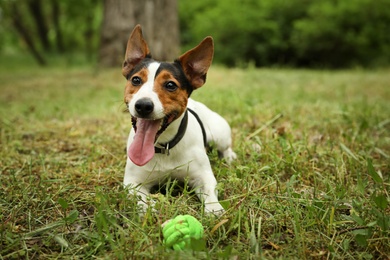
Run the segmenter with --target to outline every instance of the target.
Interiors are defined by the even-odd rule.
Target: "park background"
[[[243,0],[239,1],[129,0],[0,0],[0,259],[143,259],[389,259],[389,218],[390,112],[390,0]],[[182,188],[172,181],[153,196],[156,211],[148,211],[145,218],[139,218],[136,201],[122,185],[124,167],[126,159],[125,144],[131,124],[123,102],[123,91],[126,81],[120,73],[128,36],[137,23],[141,24],[155,59],[172,60],[210,34],[215,40],[215,56],[205,86],[193,93],[194,97],[225,117],[232,127],[234,148],[239,158],[230,165],[219,160],[215,150],[208,153],[218,182],[219,199],[227,212],[219,219],[204,214],[202,204],[189,189]],[[180,214],[191,214],[200,220],[205,228],[204,238],[186,252],[174,252],[164,246],[160,225],[166,220]]]
[[[117,1],[75,0],[63,1],[1,0],[0,54],[5,55],[31,55],[40,64],[50,64],[50,60],[53,56],[62,58],[73,64],[84,60],[94,64],[109,66],[118,66],[122,60],[125,46],[129,33],[136,23],[141,23],[157,59],[169,60],[174,58],[182,51],[194,46],[207,35],[212,35],[215,41],[216,49],[215,62],[231,67],[236,66],[267,66],[334,68],[374,67],[388,66],[390,59],[390,37],[389,30],[390,16],[389,12],[390,4],[388,0],[371,1],[367,0],[340,1],[332,0],[313,1],[309,0],[277,0],[273,1],[261,0],[225,1],[219,0],[179,1],[175,0],[155,1],[143,1],[121,0]]]

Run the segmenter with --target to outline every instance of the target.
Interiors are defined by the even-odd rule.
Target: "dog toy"
[[[203,237],[204,230],[202,225],[197,219],[192,216],[188,215],[180,215],[172,219],[167,221],[162,224],[163,229],[162,230],[163,235],[164,239],[164,243],[167,247],[172,248],[175,250],[182,250],[191,248],[191,241],[195,238],[197,240]]]

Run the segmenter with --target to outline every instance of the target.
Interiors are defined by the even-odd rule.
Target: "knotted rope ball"
[[[162,231],[164,239],[164,243],[167,247],[172,248],[175,250],[182,250],[191,248],[191,241],[194,239],[201,239],[203,236],[204,230],[202,225],[197,219],[192,216],[188,215],[180,215],[172,219],[167,221],[162,225],[163,227]]]

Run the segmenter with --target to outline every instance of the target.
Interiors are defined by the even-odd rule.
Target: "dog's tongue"
[[[153,158],[155,152],[154,148],[155,138],[160,126],[161,120],[147,120],[139,118],[137,120],[137,130],[133,141],[130,146],[128,150],[128,156],[133,163],[139,166],[143,166]]]

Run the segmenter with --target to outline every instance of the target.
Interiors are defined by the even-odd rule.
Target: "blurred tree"
[[[298,65],[302,65],[307,67],[320,66],[324,66],[336,68],[345,67],[375,65],[384,65],[389,64],[390,58],[390,0],[384,0],[373,1],[369,0],[340,1],[336,0],[323,0],[314,2],[308,7],[306,16],[295,21],[291,41],[298,55]]]
[[[123,62],[127,40],[133,28],[137,24],[142,24],[144,36],[146,38],[154,58],[162,60],[171,60],[177,57],[179,53],[179,30],[177,0],[146,0],[142,1],[132,0],[105,0],[104,5],[103,24],[102,22],[99,56],[99,64],[102,66],[118,66]]]
[[[366,67],[385,66],[390,65],[390,35],[389,31],[390,17],[390,0],[355,0],[351,1],[337,0],[244,0],[236,1],[214,0],[179,1],[175,0],[69,0],[65,1],[51,0],[0,0],[0,54],[4,53],[22,55],[29,51],[39,64],[43,64],[65,59],[68,64],[91,61],[97,58],[102,66],[118,66],[122,62],[128,37],[134,26],[139,23],[143,26],[145,36],[155,59],[171,60],[179,54],[179,29],[178,14],[180,16],[181,45],[186,49],[191,48],[207,35],[213,36],[216,48],[214,61],[230,66],[276,66],[323,67],[333,68],[362,66]],[[62,55],[62,59],[52,59],[51,56],[57,56]]]
[[[30,12],[34,20],[36,28],[38,33],[39,39],[42,45],[46,50],[50,50],[51,47],[48,36],[48,28],[47,24],[42,8],[41,0],[29,0],[31,1],[27,1]]]
[[[362,66],[366,67],[385,66],[390,65],[390,0],[355,0],[351,1],[339,0],[244,0],[236,1],[214,0],[199,0],[195,1],[180,1],[179,9],[181,29],[184,33],[181,42],[186,46],[193,46],[198,40],[207,35],[212,35],[215,41],[215,54],[214,61],[222,63],[228,66],[245,66],[249,65],[262,66],[287,66],[331,68]]]
[[[51,1],[52,9],[52,14],[54,30],[56,35],[56,47],[59,52],[62,53],[65,51],[65,47],[64,46],[62,33],[60,25],[59,16],[60,18],[60,8],[59,4],[57,0],[53,0]]]
[[[189,1],[184,1],[180,3],[180,7],[181,23],[186,33],[183,43],[187,45],[187,41],[191,41],[191,45],[201,38],[207,35],[212,35],[215,41],[215,61],[220,62],[228,66],[246,66],[250,64],[257,66],[266,66],[271,64],[290,65],[294,62],[294,51],[289,43],[289,39],[291,34],[294,20],[301,17],[305,14],[306,4],[309,0],[264,0],[260,1],[256,0],[229,1],[219,0],[214,0],[211,5],[208,0],[198,0],[196,5]]]
[[[99,29],[101,24],[102,10],[101,2],[97,0],[72,0],[62,1],[52,0],[48,1],[36,0],[4,1],[0,1],[0,31],[6,35],[0,39],[0,51],[12,49],[15,53],[23,53],[26,48],[40,65],[46,65],[49,55],[77,53],[76,57],[80,57],[79,52],[85,53],[85,57],[90,61],[97,51]],[[70,55],[63,56],[68,60],[72,59]]]
[[[24,40],[30,52],[36,60],[40,66],[46,65],[46,61],[44,57],[40,52],[37,47],[33,36],[27,26],[23,19],[22,20],[23,15],[20,9],[19,10],[19,5],[15,2],[11,2],[11,4],[9,7],[9,11],[12,21],[12,23],[15,28],[20,35]]]

